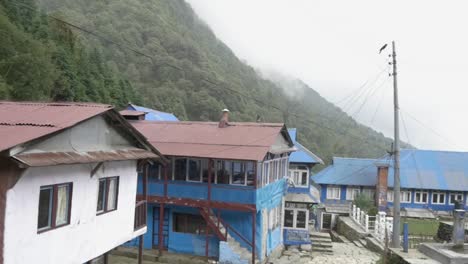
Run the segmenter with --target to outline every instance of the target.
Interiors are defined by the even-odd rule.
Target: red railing
[[[135,212],[134,229],[135,231],[147,226],[147,201],[145,200],[141,200],[143,201],[139,201],[136,203]]]

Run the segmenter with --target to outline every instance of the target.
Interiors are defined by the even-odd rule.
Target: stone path
[[[381,257],[377,254],[368,250],[368,249],[362,247],[358,247],[351,243],[333,243],[333,255],[326,255],[318,253],[312,253],[312,260],[307,263],[310,264],[358,264],[374,264]]]

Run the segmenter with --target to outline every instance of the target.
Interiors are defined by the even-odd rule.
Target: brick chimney
[[[229,126],[229,110],[227,109],[223,109],[222,112],[222,116],[219,122],[218,127],[220,128],[224,128]]]
[[[388,180],[388,176],[389,164],[380,163],[376,164],[377,168],[377,174],[376,195],[376,205],[379,211],[386,211],[387,207],[387,202]]]

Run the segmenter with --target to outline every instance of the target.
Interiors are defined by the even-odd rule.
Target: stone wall
[[[363,239],[368,235],[365,231],[364,229],[359,226],[349,217],[344,217],[340,216],[339,218],[338,216],[337,227],[337,232],[342,235],[344,236],[351,241],[353,241]]]
[[[445,241],[449,242],[452,240],[453,224],[449,222],[440,222],[439,225],[438,231],[436,237],[437,240],[441,241]],[[465,243],[468,243],[468,230],[465,230]]]

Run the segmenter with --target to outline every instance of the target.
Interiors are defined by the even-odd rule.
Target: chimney
[[[224,128],[229,126],[229,110],[227,109],[223,109],[222,112],[222,116],[219,122],[218,127],[220,128]]]
[[[389,165],[384,163],[378,163],[377,165],[376,163],[377,169],[377,174],[376,195],[376,205],[379,211],[386,211],[387,207],[387,202],[388,180],[388,175]]]

